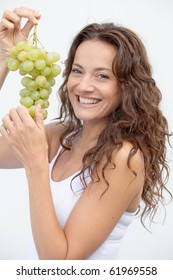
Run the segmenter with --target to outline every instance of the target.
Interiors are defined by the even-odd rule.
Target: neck
[[[94,146],[97,142],[98,138],[100,134],[103,130],[105,127],[105,123],[99,124],[94,124],[96,125],[86,122],[84,122],[82,132],[79,138],[78,139],[78,147],[83,148],[88,148]]]

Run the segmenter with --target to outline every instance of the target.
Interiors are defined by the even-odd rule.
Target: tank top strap
[[[49,166],[50,171],[51,171],[53,167],[56,160],[60,153],[63,148],[61,144],[60,145],[57,151],[57,152],[52,160],[50,161]],[[72,132],[65,137],[64,142],[65,142],[67,138],[68,140],[68,136],[69,137],[74,133],[77,131],[74,131]]]
[[[57,152],[54,157],[50,162],[49,165],[50,171],[51,171],[57,158],[59,155],[63,147],[61,146],[63,145],[60,145],[57,151]]]

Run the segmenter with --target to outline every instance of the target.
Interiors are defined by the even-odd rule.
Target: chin
[[[96,120],[96,116],[94,116],[92,117],[91,115],[87,114],[83,114],[75,113],[76,118],[80,120],[81,121],[92,121]]]

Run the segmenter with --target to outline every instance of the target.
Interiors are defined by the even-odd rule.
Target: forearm
[[[28,181],[29,189],[30,208],[31,222],[34,239],[38,254],[40,259],[65,259],[67,254],[67,242],[66,237],[57,219],[54,209],[50,187],[49,176],[49,170],[48,165],[45,164],[45,166],[43,166],[37,170],[32,170],[26,171]]]
[[[0,60],[0,89],[1,89],[7,75],[9,71],[8,70],[7,66],[5,65],[5,61],[4,60]]]

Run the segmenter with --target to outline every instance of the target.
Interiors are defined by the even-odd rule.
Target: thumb
[[[36,107],[35,114],[35,121],[38,127],[41,128],[43,125],[43,121],[44,119],[43,114],[41,110],[41,106],[39,103]]]
[[[38,24],[38,20],[40,19],[41,15],[39,12],[40,11],[36,11],[34,14],[34,16],[30,17],[24,26],[21,31],[24,37],[28,38],[29,34],[31,30],[35,24]]]
[[[29,20],[28,20],[24,26],[21,31],[23,36],[26,38],[28,38],[29,34],[31,30],[35,24]]]

